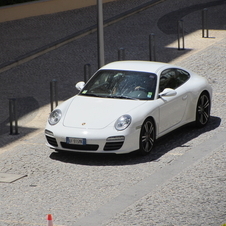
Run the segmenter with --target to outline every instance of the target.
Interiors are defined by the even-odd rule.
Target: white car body
[[[179,67],[164,63],[139,61],[121,61],[119,62],[114,62],[104,66],[98,70],[120,70],[153,73],[157,75],[156,91],[153,100],[136,100],[98,97],[82,95],[80,93],[64,102],[56,108],[62,112],[62,116],[60,120],[57,124],[53,125],[47,122],[45,130],[45,134],[47,139],[47,144],[51,149],[80,152],[105,153],[128,153],[140,149],[141,129],[145,120],[149,118],[153,119],[155,130],[155,139],[156,139],[188,123],[196,121],[197,108],[197,104],[201,94],[206,91],[210,103],[212,96],[212,90],[206,79],[188,70]],[[162,72],[169,68],[176,69],[181,69],[189,74],[189,79],[184,83],[174,90],[172,89],[166,89],[160,93],[158,89],[160,85],[160,76]],[[115,127],[116,120],[123,115],[130,115],[131,119],[130,125],[125,130],[117,130]],[[79,142],[85,141],[84,144]]]

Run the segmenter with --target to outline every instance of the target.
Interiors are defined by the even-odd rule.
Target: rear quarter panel
[[[187,112],[186,119],[188,122],[195,121],[196,117],[196,109],[198,100],[202,92],[207,91],[210,97],[210,100],[212,100],[212,89],[206,78],[200,76],[194,73],[191,73],[191,77],[190,78],[183,86],[183,87],[188,93],[190,99],[188,109],[187,107]]]

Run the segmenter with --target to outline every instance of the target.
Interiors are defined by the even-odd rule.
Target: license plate
[[[67,137],[66,139],[66,143],[70,144],[81,145],[86,145],[86,139],[84,138],[77,138]]]

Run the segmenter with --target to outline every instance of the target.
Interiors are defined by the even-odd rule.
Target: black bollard
[[[204,38],[208,38],[209,36],[208,21],[208,9],[206,8],[205,7],[202,11],[202,37]]]
[[[150,61],[156,61],[156,57],[155,42],[155,34],[153,33],[152,32],[149,36],[149,57]]]
[[[85,64],[84,67],[84,81],[86,84],[89,79],[90,79],[91,75],[91,65],[89,64]]]
[[[184,27],[183,20],[179,20],[177,25],[178,35],[178,50],[183,50],[185,49],[184,36]],[[180,44],[182,38],[182,49],[180,45]]]
[[[18,133],[18,126],[17,111],[16,100],[15,98],[11,98],[10,100],[9,98],[9,114],[10,130],[10,135],[17,135]],[[13,125],[14,123],[14,127]]]
[[[58,80],[54,79],[50,82],[50,98],[51,108],[51,113],[53,110],[57,105],[58,107],[58,92],[57,81]],[[54,101],[55,103],[55,107],[54,107]]]
[[[120,48],[119,50],[118,48],[118,61],[122,61],[125,60],[125,49],[124,48]]]

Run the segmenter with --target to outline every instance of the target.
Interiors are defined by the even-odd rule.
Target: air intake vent
[[[108,142],[105,144],[104,151],[108,151],[117,150],[121,148],[124,142]]]
[[[46,138],[49,144],[55,147],[59,147],[58,146],[56,139],[52,137],[46,136]]]
[[[80,145],[68,144],[64,142],[61,142],[61,145],[63,148],[75,150],[91,151],[96,151],[99,147],[99,145],[90,144],[84,145]]]

